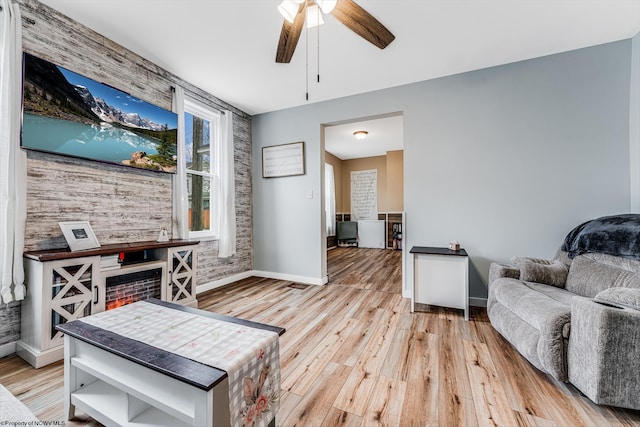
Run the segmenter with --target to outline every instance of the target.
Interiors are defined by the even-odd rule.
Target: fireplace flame
[[[113,300],[107,303],[106,308],[107,311],[135,302],[132,296],[122,296],[118,295],[115,300]]]

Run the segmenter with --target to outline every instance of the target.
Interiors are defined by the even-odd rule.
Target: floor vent
[[[305,289],[309,287],[311,285],[298,283],[293,283],[289,285],[288,286],[288,287],[296,289]]]

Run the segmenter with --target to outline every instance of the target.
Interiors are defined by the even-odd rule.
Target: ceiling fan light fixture
[[[288,22],[293,23],[296,15],[298,11],[299,7],[294,1],[290,0],[283,0],[281,4],[276,7],[280,13]]]
[[[335,7],[337,3],[337,0],[316,0],[316,4],[319,6],[323,13],[328,14],[332,12]]]
[[[340,22],[356,34],[380,49],[386,48],[396,37],[378,20],[353,0],[313,0],[283,0],[278,7],[279,12],[285,17],[281,30],[275,59],[277,63],[290,63],[306,21],[307,28],[315,26],[318,30],[318,25],[323,22],[322,12],[329,13]],[[294,12],[294,8],[297,3],[298,9]]]
[[[319,7],[315,4],[306,7],[306,22],[308,28],[313,28],[318,26],[324,24],[324,22]]]
[[[356,131],[352,134],[359,140],[363,140],[368,134],[368,132],[363,130],[358,130],[360,131]]]

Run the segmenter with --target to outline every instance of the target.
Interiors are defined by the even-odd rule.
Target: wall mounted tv
[[[177,147],[177,114],[146,102],[121,91],[29,54],[25,53],[23,59],[23,109],[21,146],[27,149],[165,172],[175,172]]]

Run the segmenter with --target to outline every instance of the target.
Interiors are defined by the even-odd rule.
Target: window
[[[220,113],[186,98],[184,105],[186,177],[188,197],[188,206],[187,219],[190,238],[217,238],[219,234],[219,208],[218,204],[219,186],[219,169]]]
[[[326,226],[326,232],[327,236],[335,236],[336,232],[335,228],[336,222],[336,209],[335,184],[334,169],[332,165],[328,163],[325,163],[325,204]]]

